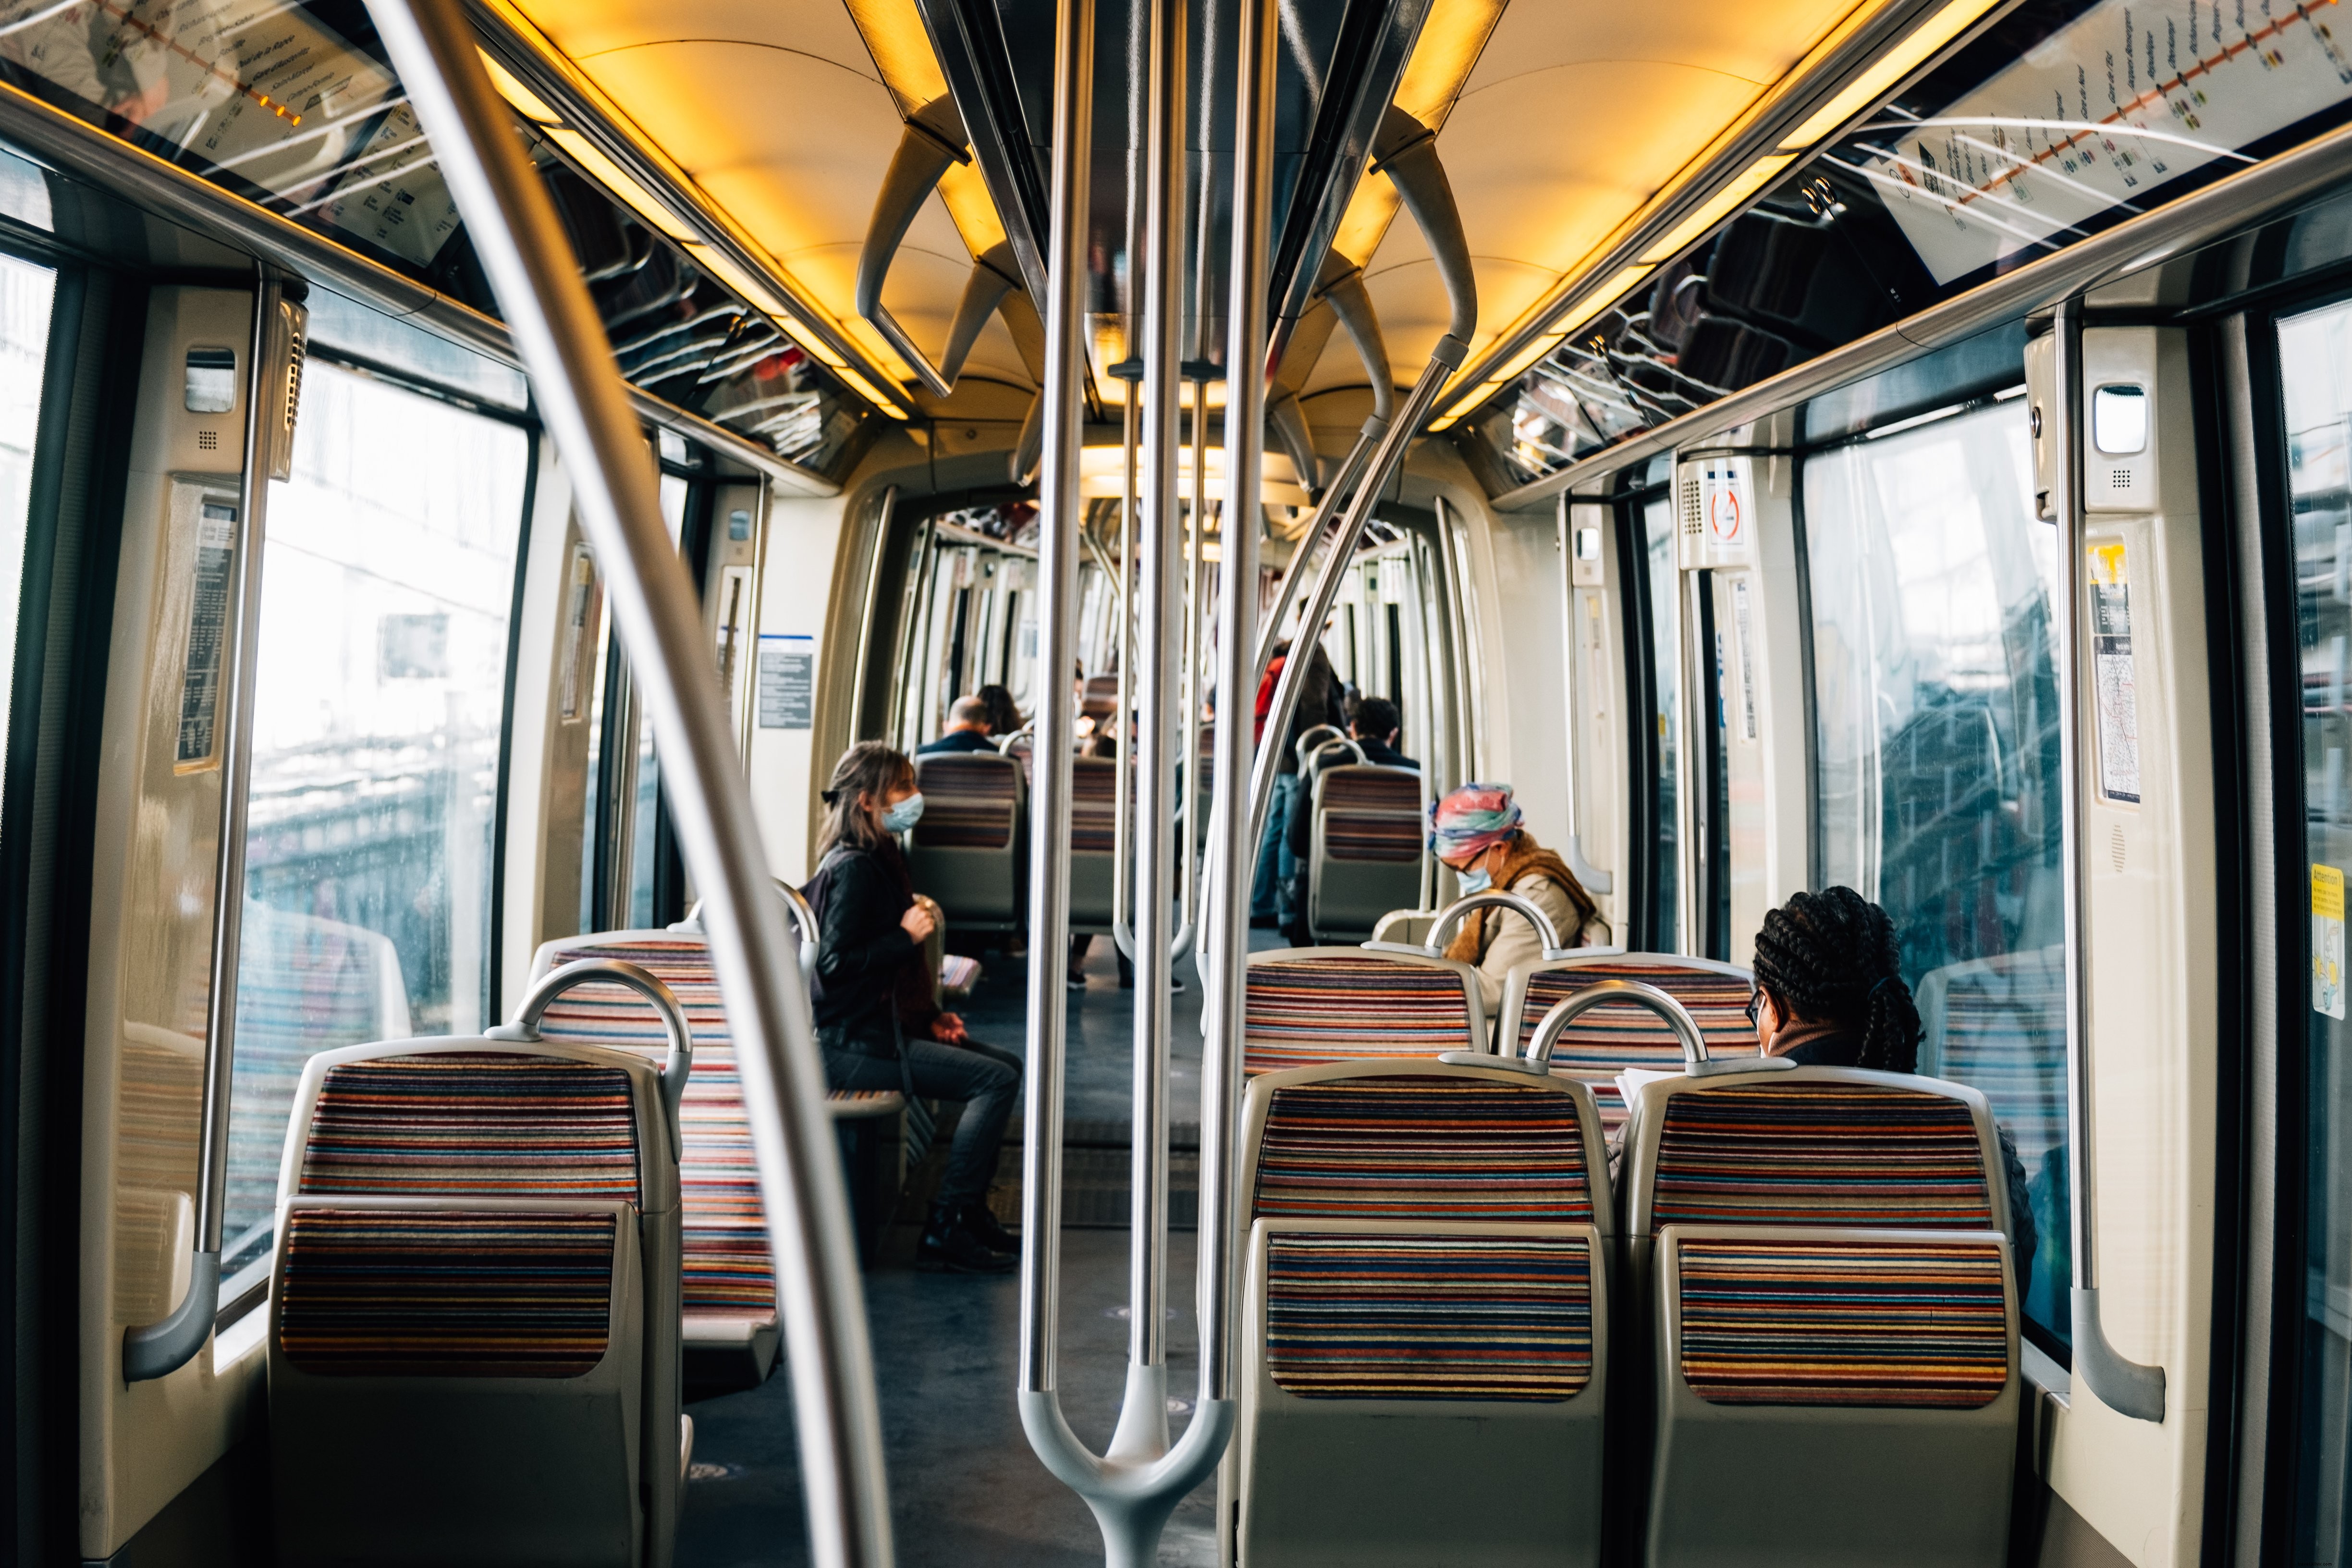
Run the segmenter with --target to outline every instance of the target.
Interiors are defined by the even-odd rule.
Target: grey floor
[[[1100,1538],[1084,1504],[1039,1466],[1022,1432],[1014,1403],[1017,1280],[932,1275],[884,1265],[866,1283],[899,1563],[908,1568],[1100,1563]],[[691,1405],[697,1428],[695,1464],[678,1542],[680,1568],[732,1568],[807,1562],[788,1378],[781,1369],[763,1387]],[[1100,1452],[1114,1426],[1127,1367],[1127,1232],[1070,1228],[1064,1230],[1060,1385],[1065,1414],[1078,1435]],[[1086,966],[1087,990],[1069,994],[1066,1116],[1105,1131],[1129,1121],[1133,993],[1120,990],[1108,937],[1095,942]],[[1193,1235],[1172,1237],[1168,1330],[1171,1426],[1189,1418],[1196,1371],[1192,1293]],[[979,991],[961,1011],[975,1037],[1018,1052],[1025,1043],[1025,966],[992,957]],[[1171,1121],[1196,1125],[1201,1054],[1198,976],[1189,962],[1181,968],[1187,991],[1175,998]],[[1213,1480],[1181,1503],[1162,1542],[1162,1564],[1213,1564]],[[1279,946],[1272,932],[1255,931],[1254,946]]]

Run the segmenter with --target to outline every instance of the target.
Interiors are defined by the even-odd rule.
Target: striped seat
[[[1117,763],[1106,758],[1080,757],[1073,759],[1071,784],[1071,823],[1070,851],[1075,855],[1114,855],[1117,845]]]
[[[287,1363],[312,1374],[577,1378],[595,1369],[610,1345],[617,1216],[610,1213],[303,1209],[291,1214],[284,1239],[278,1339]]]
[[[1679,1224],[1792,1225],[1988,1230],[1997,1226],[1979,1130],[1969,1104],[1956,1098],[1895,1086],[1892,1075],[1871,1075],[1887,1083],[1755,1080],[1666,1097],[1646,1194],[1647,1229]]]
[[[915,758],[917,786],[924,795],[924,812],[912,835],[915,847],[1005,849],[1013,843],[1021,791],[1018,765],[1007,758],[984,752],[935,754]]]
[[[1514,972],[1506,985],[1500,1039],[1513,1054],[1524,1054],[1546,1013],[1578,990],[1601,980],[1625,980],[1649,984],[1674,995],[1694,1016],[1713,1057],[1755,1056],[1759,1052],[1754,1026],[1744,1013],[1753,984],[1748,971],[1705,961],[1647,954],[1614,954],[1542,961]],[[1554,1045],[1553,1072],[1584,1082],[1592,1089],[1604,1125],[1613,1132],[1628,1116],[1615,1077],[1625,1070],[1679,1071],[1685,1059],[1680,1040],[1658,1014],[1631,1004],[1601,1005],[1573,1021]]]
[[[1718,1237],[1682,1243],[1675,1277],[1681,1324],[1676,1347],[1685,1383],[1703,1400],[1719,1405],[1977,1409],[2000,1397],[2007,1383],[2010,1361],[2000,1247],[1993,1240],[1968,1238],[1934,1241],[1747,1239]]]
[[[1424,848],[1421,776],[1416,771],[1396,768],[1343,765],[1330,769],[1317,781],[1326,852],[1332,861],[1419,864]]]
[[[1244,1070],[1253,1074],[1386,1056],[1434,1057],[1448,1051],[1484,1048],[1486,1025],[1475,973],[1466,965],[1432,956],[1368,952],[1360,948],[1331,947],[1277,950],[1252,954],[1247,963],[1244,1018]]]
[[[1286,1084],[1272,1090],[1255,1152],[1252,1217],[1313,1219],[1509,1221],[1586,1225],[1595,1218],[1584,1130],[1575,1100],[1478,1076],[1413,1074],[1333,1078]]]
[[[1389,1234],[1365,1236],[1276,1233],[1267,1239],[1266,1366],[1276,1386],[1304,1398],[1557,1402],[1570,1399],[1586,1386],[1592,1368],[1592,1281],[1589,1244],[1584,1237]]]
[[[1221,1480],[1219,1529],[1246,1562],[1598,1562],[1609,1316],[1602,1248],[1613,1225],[1604,1149],[1590,1094],[1580,1084],[1502,1068],[1405,1058],[1355,1060],[1264,1073],[1247,1084],[1239,1175],[1248,1204],[1250,1258],[1244,1315],[1243,1430]],[[1515,1456],[1511,1467],[1458,1464],[1460,1455],[1502,1450]]]

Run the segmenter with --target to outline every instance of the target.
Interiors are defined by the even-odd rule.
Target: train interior
[[[1563,0],[0,0],[0,1222],[12,1265],[3,1559],[31,1564],[1563,1564],[2335,1565],[2352,1552],[2352,1051],[2343,967],[2352,829],[2352,68],[2332,0],[1702,0],[1630,11]],[[1021,1248],[974,1273],[925,1266],[964,1101],[835,1082],[812,1010],[835,760],[865,741],[908,754],[923,813],[898,841],[932,912],[917,984],[1022,1074],[983,1204]],[[1793,895],[1843,886],[1887,911],[1921,1026],[1915,1072],[1798,1066],[1758,1052],[1757,931]],[[1434,803],[1499,784],[1594,907],[1575,931],[1438,858]],[[1508,916],[1541,956],[1486,976],[1479,939]]]

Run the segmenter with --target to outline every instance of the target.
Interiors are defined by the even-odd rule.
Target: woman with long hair
[[[826,811],[808,895],[818,914],[819,942],[813,986],[814,1017],[831,1089],[901,1089],[910,1099],[963,1101],[944,1174],[919,1247],[918,1266],[960,1272],[1001,1273],[1013,1268],[1019,1245],[989,1211],[984,1199],[1022,1075],[1020,1058],[973,1041],[957,1015],[939,1010],[922,953],[937,922],[919,901],[896,835],[912,828],[923,810],[911,763],[903,754],[878,742],[862,742],[843,754],[824,794]]]

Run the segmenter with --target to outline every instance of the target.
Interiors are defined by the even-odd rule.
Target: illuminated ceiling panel
[[[1818,44],[1878,6],[1844,0],[1748,0],[1678,5],[1588,5],[1515,0],[1496,24],[1441,128],[1436,143],[1455,193],[1479,282],[1481,316],[1472,360],[1575,271],[1593,264],[1601,247],[1661,192],[1677,185],[1730,126],[1753,111]],[[1377,225],[1371,191],[1364,191],[1342,234],[1381,235],[1365,269],[1400,385],[1412,381],[1448,320],[1444,289],[1416,226],[1408,219]],[[1311,392],[1361,383],[1353,356],[1327,354],[1308,384]]]
[[[856,261],[880,184],[900,135],[901,110],[843,0],[516,0],[516,7],[655,144],[742,227],[879,364],[901,369],[900,360],[853,309]],[[953,181],[924,205],[890,273],[884,301],[919,342],[943,342],[971,261],[968,237],[982,248],[1003,234],[987,202]],[[883,27],[892,79],[919,84],[928,42],[902,31],[913,9],[884,0],[856,0],[870,26]],[[971,353],[968,374],[1027,386],[1030,381],[1009,334],[992,319]]]

